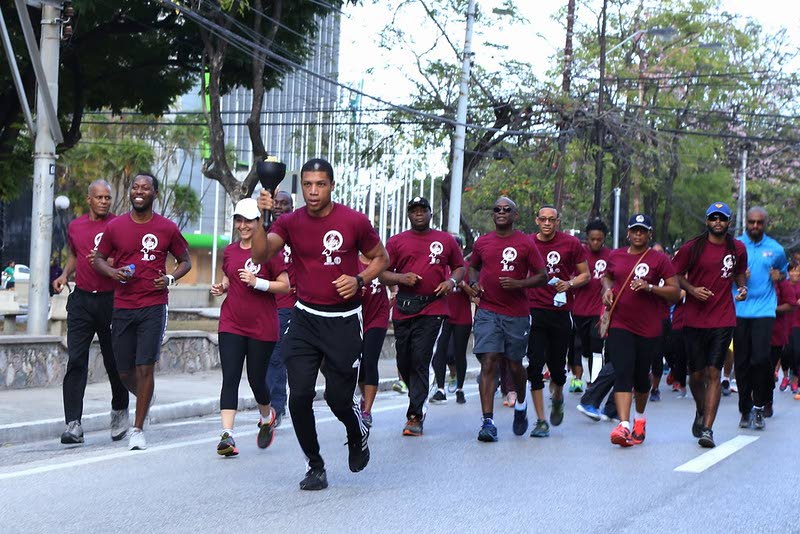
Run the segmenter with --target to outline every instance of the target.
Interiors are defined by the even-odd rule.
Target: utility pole
[[[447,227],[447,231],[459,234],[460,228],[462,191],[463,187],[463,173],[466,138],[466,128],[469,82],[472,57],[471,45],[476,5],[476,0],[469,0],[467,15],[467,22],[458,102],[454,138],[454,147],[453,162],[451,172],[451,183]]]
[[[743,235],[746,230],[747,207],[746,203],[747,187],[746,181],[747,171],[748,148],[745,144],[742,149],[741,156],[740,179],[740,190],[739,194],[740,200],[740,222]]]
[[[45,335],[47,331],[47,322],[49,299],[49,267],[52,242],[54,187],[56,160],[55,150],[60,131],[54,136],[54,131],[58,129],[57,117],[53,116],[57,108],[60,41],[61,9],[48,3],[42,3],[42,12],[40,46],[41,64],[45,81],[45,88],[40,78],[37,96],[36,133],[34,152],[30,266],[29,307],[27,330],[28,335]],[[31,49],[32,62],[37,62],[36,53]]]
[[[593,202],[591,210],[590,219],[595,218],[600,216],[600,206],[602,195],[602,188],[604,176],[603,159],[604,161],[604,146],[605,134],[604,121],[602,116],[604,108],[605,78],[606,48],[606,40],[607,0],[604,0],[601,15],[600,43],[599,81],[598,106],[596,123],[596,127],[597,139],[596,137],[597,148],[595,156],[595,178]]]

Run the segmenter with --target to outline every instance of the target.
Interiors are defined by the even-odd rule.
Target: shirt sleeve
[[[272,222],[272,223],[269,229],[269,233],[273,233],[279,236],[283,240],[285,244],[290,244],[291,247],[287,226],[286,228],[286,221],[291,218],[293,218],[292,215],[297,212],[293,212],[288,214],[283,215]]]
[[[182,255],[188,251],[188,243],[182,234],[180,230],[177,225],[174,225],[173,231],[170,243],[169,252],[176,258]]]
[[[229,250],[230,245],[224,249],[223,253],[222,270],[223,274],[227,276],[229,263],[230,259],[230,254]]]
[[[686,273],[688,266],[689,251],[690,241],[680,247],[678,251],[672,260],[672,264],[674,271],[678,274],[682,274]],[[746,267],[746,260],[745,262],[745,269]]]
[[[782,247],[775,241],[775,259],[773,265],[774,268],[786,274],[788,273],[788,261],[786,257],[785,253]]]
[[[396,243],[397,241],[396,236],[391,236],[387,242],[386,247],[387,253],[389,256],[389,264],[386,271],[395,272],[397,265]]]
[[[357,230],[358,238],[358,249],[363,253],[370,251],[378,245],[381,241],[379,235],[366,216],[358,216]]]
[[[746,272],[748,263],[747,251],[745,246],[739,240],[734,241],[736,250],[736,260],[734,268],[734,275],[738,275]]]
[[[536,273],[545,268],[545,263],[538,249],[533,242],[534,237],[530,238],[528,257],[528,268],[530,273]]]
[[[471,253],[470,257],[468,266],[473,268],[477,270],[481,270],[482,262],[481,254],[482,244],[480,239],[474,243],[472,254]]]
[[[661,259],[660,272],[660,277],[665,281],[670,278],[676,275],[676,272],[670,260],[667,255],[662,255]]]
[[[448,265],[450,268],[451,272],[463,266],[464,266],[464,262],[462,253],[458,244],[452,236],[448,235],[449,239],[449,244],[450,252],[448,260]]]
[[[108,224],[104,230],[103,235],[97,248],[98,252],[102,255],[107,258],[111,256],[114,250],[114,233],[115,235],[114,229],[116,225]]]

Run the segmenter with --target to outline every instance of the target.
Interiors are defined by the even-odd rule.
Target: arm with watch
[[[188,249],[176,257],[178,263],[172,274],[165,274],[159,277],[154,280],[154,286],[158,289],[164,289],[175,284],[178,280],[188,273],[191,268],[191,264]]]
[[[366,252],[362,251],[363,256],[369,261],[368,266],[362,271],[354,276],[343,274],[332,282],[335,286],[339,296],[346,300],[350,299],[363,289],[365,285],[371,284],[372,280],[379,277],[389,264],[389,257],[382,243],[379,242],[374,248]]]

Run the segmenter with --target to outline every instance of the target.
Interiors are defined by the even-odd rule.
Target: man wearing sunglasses
[[[766,235],[767,213],[763,207],[753,207],[747,212],[745,234],[739,237],[746,247],[749,273],[747,299],[736,303],[736,327],[734,333],[734,365],[739,394],[740,428],[752,428],[762,431],[765,427],[764,408],[768,398],[768,391],[773,388],[773,371],[770,364],[770,345],[772,326],[776,316],[777,296],[773,282],[785,278],[788,263],[783,248],[777,241]]]
[[[734,298],[731,292],[734,281],[737,286],[735,300],[742,301],[747,297],[746,276],[748,257],[744,244],[734,239],[729,231],[731,211],[729,206],[721,201],[710,204],[706,212],[706,228],[704,232],[682,246],[674,257],[673,262],[680,286],[686,293],[684,308],[684,336],[690,376],[689,383],[696,406],[696,413],[692,426],[692,433],[702,447],[711,448],[715,446],[712,429],[721,397],[720,375],[736,322]]]

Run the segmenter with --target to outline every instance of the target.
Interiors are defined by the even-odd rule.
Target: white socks
[[[524,411],[526,410],[527,406],[527,400],[521,403],[517,401],[514,406],[515,410]]]

